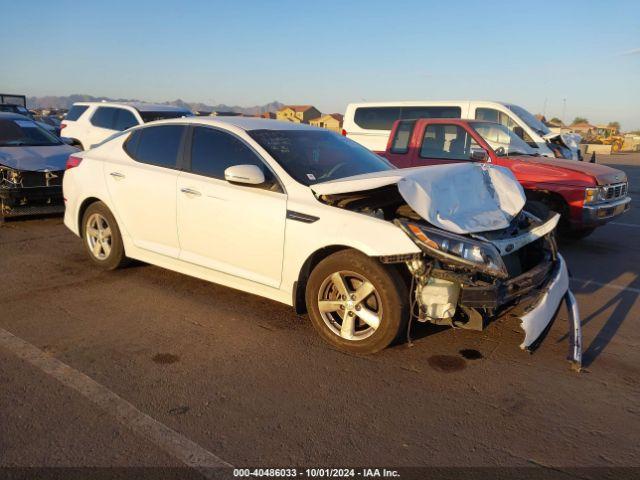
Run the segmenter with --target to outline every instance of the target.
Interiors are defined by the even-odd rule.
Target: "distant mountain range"
[[[266,112],[275,112],[285,105],[277,101],[271,102],[261,106],[243,107],[235,105],[231,106],[224,104],[213,105],[213,106],[198,102],[186,102],[178,98],[177,100],[164,102],[153,102],[171,105],[185,107],[193,111],[228,111],[240,113],[247,115],[254,115]],[[89,95],[72,94],[68,96],[58,96],[28,97],[27,102],[28,108],[34,109],[43,108],[70,108],[72,104],[76,102],[97,101],[139,101],[134,99],[115,99],[107,97],[96,97]]]

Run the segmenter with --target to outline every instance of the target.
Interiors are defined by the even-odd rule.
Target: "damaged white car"
[[[553,235],[559,217],[526,206],[522,188],[507,169],[468,163],[399,170],[358,144],[335,133],[303,125],[259,119],[233,117],[220,119],[197,117],[155,122],[122,133],[92,150],[71,156],[64,179],[65,225],[82,238],[89,257],[99,268],[114,269],[133,258],[292,305],[301,313],[306,310],[321,337],[336,348],[365,354],[378,351],[407,334],[411,319],[479,330],[508,311],[521,318],[523,332],[522,349],[533,350],[547,332],[563,299],[569,303],[574,363],[580,365],[580,333],[577,306],[569,290],[566,264],[557,251]]]

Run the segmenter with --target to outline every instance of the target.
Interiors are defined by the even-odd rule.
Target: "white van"
[[[581,156],[578,146],[580,138],[572,134],[560,134],[551,132],[549,128],[524,108],[509,103],[471,100],[472,101],[414,101],[353,103],[348,105],[344,117],[342,134],[375,152],[385,152],[389,135],[394,122],[400,119],[431,118],[452,118],[475,119],[498,122],[506,126],[524,140],[542,156],[566,158],[580,160]]]

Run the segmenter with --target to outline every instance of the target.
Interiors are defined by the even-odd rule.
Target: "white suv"
[[[113,134],[141,124],[156,120],[193,116],[192,112],[184,108],[166,105],[132,102],[79,102],[73,104],[61,126],[61,136],[72,139],[76,145],[83,149],[88,149],[104,140]]]

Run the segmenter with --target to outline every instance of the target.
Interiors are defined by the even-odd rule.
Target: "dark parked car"
[[[64,208],[62,193],[62,180],[67,159],[70,154],[78,151],[44,129],[29,117],[13,113],[0,112],[0,222],[9,217],[33,214],[62,212]]]

